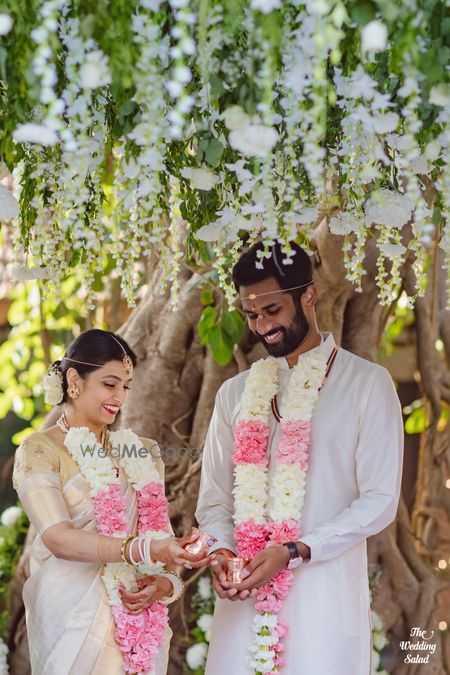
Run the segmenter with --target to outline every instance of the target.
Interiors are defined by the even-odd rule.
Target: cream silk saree
[[[114,636],[115,628],[101,576],[102,566],[98,563],[84,563],[56,558],[43,543],[42,535],[49,527],[64,521],[70,522],[74,528],[96,533],[96,526],[89,491],[89,483],[82,477],[76,464],[65,447],[52,439],[44,432],[34,432],[16,450],[13,478],[13,485],[30,520],[38,533],[33,543],[30,556],[30,576],[24,585],[23,591],[32,675],[119,675],[124,673],[122,655]],[[120,469],[121,489],[126,496],[131,533],[136,528],[137,508],[134,490]],[[169,645],[172,632],[167,628],[165,639],[151,675],[165,675],[167,671]],[[162,477],[165,469],[162,460],[150,453],[141,461],[153,461]],[[148,449],[158,447],[154,441],[141,438],[142,445]]]

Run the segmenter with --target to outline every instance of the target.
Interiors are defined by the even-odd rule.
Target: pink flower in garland
[[[167,608],[159,603],[155,603],[150,607],[136,615],[129,614],[123,605],[115,605],[111,608],[116,624],[116,637],[124,657],[124,666],[127,673],[148,673],[152,668],[156,657],[164,639],[164,632],[168,625],[168,617]]]
[[[127,526],[126,507],[126,502],[118,484],[110,484],[107,490],[100,490],[97,494],[92,497],[93,508],[98,528],[101,534],[112,536],[115,532],[121,532],[126,531]]]
[[[258,552],[262,551],[265,547],[269,537],[269,530],[265,524],[257,524],[250,520],[237,525],[234,532],[239,556],[250,559],[254,557]]]
[[[269,522],[267,526],[270,533],[270,541],[280,545],[290,541],[297,541],[300,536],[300,526],[298,521],[291,519],[278,522],[273,520]]]
[[[311,441],[311,424],[300,419],[296,421],[290,421],[282,423],[281,428],[281,437],[277,455],[278,461],[285,464],[300,463],[302,469],[306,471],[308,467],[308,453]]]
[[[234,451],[232,459],[235,464],[254,464],[262,466],[267,463],[267,448],[270,432],[268,425],[259,421],[248,421],[242,420],[238,422],[234,432],[235,441],[234,446]]]
[[[143,533],[150,530],[159,531],[166,531],[169,527],[168,508],[167,499],[164,492],[164,484],[154,481],[149,483],[136,493],[138,504],[139,519],[138,526],[139,533]]]
[[[274,594],[279,598],[283,598],[287,597],[290,588],[292,584],[293,578],[293,572],[290,570],[282,570],[274,576],[270,582]]]

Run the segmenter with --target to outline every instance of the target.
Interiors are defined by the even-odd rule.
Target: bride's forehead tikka
[[[109,335],[117,342],[121,348],[124,354],[122,359],[122,363],[124,367],[127,374],[132,376],[133,372],[133,363],[131,357],[127,353],[125,349],[118,339],[113,335]],[[102,365],[78,360],[64,355],[63,359],[80,364],[94,366],[98,368],[105,367]]]

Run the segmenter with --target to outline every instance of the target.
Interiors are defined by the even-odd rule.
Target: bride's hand
[[[135,592],[128,592],[122,584],[119,588],[120,595],[124,606],[130,614],[138,614],[162,598],[172,595],[173,589],[172,585],[168,579],[162,576],[157,575],[155,576],[147,576],[137,581],[138,590]]]
[[[150,552],[152,560],[162,562],[169,566],[183,565],[195,568],[204,567],[209,564],[209,560],[206,549],[203,548],[198,554],[191,554],[182,547],[198,538],[195,534],[190,536],[181,538],[169,537],[162,539],[152,539],[150,547]]]

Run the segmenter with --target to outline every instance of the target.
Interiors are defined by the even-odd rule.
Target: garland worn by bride
[[[107,563],[104,567],[102,578],[106,588],[116,627],[116,639],[123,654],[124,668],[127,673],[150,674],[164,639],[164,632],[168,624],[168,609],[162,601],[156,602],[137,615],[129,614],[123,606],[118,588],[122,583],[127,590],[135,590],[135,581],[145,575],[162,573],[164,565],[156,562],[154,567],[133,567],[123,563]],[[110,457],[104,453],[103,445],[97,441],[95,434],[86,427],[70,428],[65,430],[64,444],[78,466],[83,477],[89,482],[94,514],[99,533],[124,539],[129,533],[125,495],[121,492],[120,481]],[[137,531],[139,535],[145,534],[152,538],[161,538],[171,535],[167,500],[164,493],[164,484],[152,462],[143,462],[133,456],[124,456],[119,452],[120,457],[114,461],[119,463],[135,491],[138,509]],[[119,449],[125,447],[139,449],[142,444],[135,433],[128,429],[110,432],[109,436],[113,448]]]

